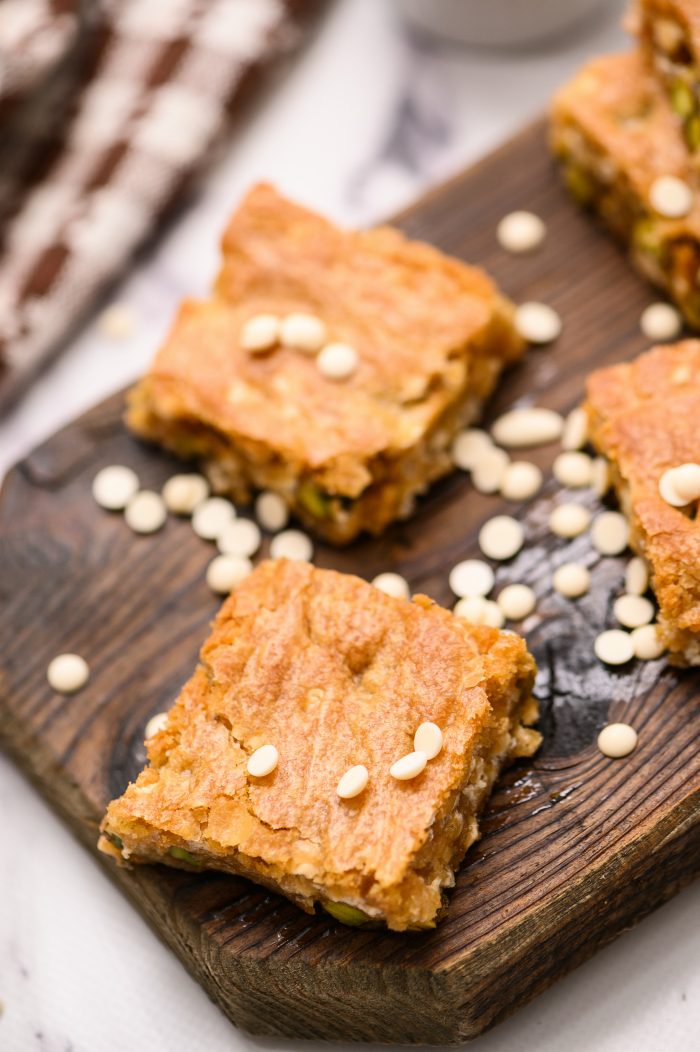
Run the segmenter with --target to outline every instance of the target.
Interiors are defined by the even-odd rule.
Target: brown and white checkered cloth
[[[46,128],[46,113],[60,93],[53,88],[25,121],[6,134],[0,124],[0,409],[12,398],[78,322],[103,287],[118,274],[213,148],[250,74],[265,61],[293,46],[300,37],[298,18],[316,5],[310,0],[101,0],[100,5],[54,0],[3,0],[0,7],[22,8],[27,30],[23,39],[36,42],[42,14],[60,37],[45,32],[41,49],[25,63],[15,62],[15,77],[23,73],[23,85],[32,79],[40,59],[50,66],[82,41],[68,66],[79,71],[62,95],[70,98],[68,117]],[[0,65],[10,83],[3,33],[18,36],[16,22],[0,15]],[[56,2],[63,8],[57,20]]]

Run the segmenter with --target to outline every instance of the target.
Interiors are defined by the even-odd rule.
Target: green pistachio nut
[[[671,105],[676,114],[682,118],[687,118],[695,112],[696,108],[695,100],[692,89],[682,79],[676,79],[671,86]]]
[[[314,517],[320,519],[324,519],[329,516],[331,509],[331,505],[330,498],[313,482],[307,480],[302,482],[298,488],[297,495],[300,504]]]
[[[123,842],[121,838],[117,834],[108,832],[104,834],[108,840],[121,851],[123,848]]]
[[[584,205],[589,204],[595,194],[595,185],[589,174],[583,169],[576,165],[569,164],[564,171],[564,182],[566,187],[570,193],[579,204]]]
[[[684,135],[688,146],[691,151],[697,150],[700,146],[700,116],[695,114],[686,121],[684,127]]]
[[[635,247],[653,256],[659,256],[661,252],[662,246],[657,223],[653,220],[649,218],[644,218],[636,221],[634,225],[632,237]]]
[[[204,865],[203,861],[185,849],[175,846],[174,846],[169,849],[169,854],[174,858],[200,868]]]
[[[322,904],[324,910],[340,922],[348,926],[361,926],[372,920],[367,914],[360,910],[347,904],[338,902],[327,902]]]

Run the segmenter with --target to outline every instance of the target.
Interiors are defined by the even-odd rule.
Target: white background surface
[[[476,158],[542,109],[551,92],[588,55],[620,46],[617,2],[567,41],[526,55],[480,54],[406,35],[391,0],[344,0],[337,4],[306,52],[292,63],[276,91],[264,98],[178,224],[114,295],[132,306],[138,319],[133,339],[111,343],[91,324],[0,427],[0,473],[59,425],[138,374],[145,367],[181,295],[204,292],[215,266],[219,232],[238,195],[257,177],[269,178],[293,195],[345,222],[364,223],[402,206],[422,189]],[[294,1043],[253,1039],[233,1029],[13,767],[0,756],[0,815],[3,821],[0,866],[0,1052],[130,1052],[184,1048],[216,1052],[242,1048],[283,1049]],[[475,1052],[509,1052],[536,1048],[541,1052],[657,1052],[700,1048],[700,886],[694,886],[505,1023],[471,1045]]]

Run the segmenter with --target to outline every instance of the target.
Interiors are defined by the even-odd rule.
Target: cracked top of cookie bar
[[[664,618],[678,629],[700,633],[700,521],[691,517],[688,510],[667,505],[658,492],[659,479],[667,469],[689,462],[700,462],[700,340],[686,340],[674,345],[656,347],[633,361],[596,371],[588,379],[588,408],[591,419],[593,442],[613,464],[624,507],[631,519],[633,542],[636,534],[652,567],[654,589]]]
[[[500,748],[514,698],[529,699],[535,664],[522,638],[485,627],[471,626],[422,596],[410,601],[389,597],[359,578],[284,560],[263,562],[222,607],[202,651],[200,664],[168,716],[167,727],[148,742],[149,765],[108,810],[103,829],[120,837],[132,858],[153,861],[177,844],[206,852],[212,864],[228,855],[249,860],[245,873],[283,887],[285,876],[301,873],[323,887],[328,898],[365,899],[371,887],[384,895],[388,914],[393,895],[399,900],[427,878],[410,870],[422,848],[430,851],[431,831],[439,817],[450,814],[468,777],[476,742],[485,753]],[[444,734],[444,748],[417,779],[401,783],[388,774],[394,761],[412,750],[414,730],[425,720],[437,722]],[[341,775],[355,764],[364,764],[370,773],[367,789],[356,799],[340,800],[335,791]],[[273,773],[261,779],[246,776],[246,760],[256,748],[268,743],[276,746],[280,759]]]
[[[325,483],[331,491],[356,496],[369,481],[362,463],[376,456],[399,455],[416,444],[446,408],[472,394],[485,396],[482,361],[504,363],[520,356],[523,346],[512,325],[512,306],[484,273],[387,227],[358,232],[342,230],[320,216],[281,197],[270,185],[258,185],[248,194],[232,218],[223,240],[223,263],[213,300],[185,303],[138,392],[157,416],[208,425],[232,442],[274,451],[283,462],[316,472],[326,471]],[[343,382],[326,378],[319,372],[314,356],[280,346],[266,354],[251,355],[239,343],[243,322],[263,312],[283,316],[297,312],[316,314],[327,326],[329,342],[350,343],[359,355],[359,368]]]
[[[659,177],[671,175],[682,179],[695,189],[699,188],[698,177],[691,161],[677,118],[671,109],[665,92],[638,51],[600,56],[586,63],[554,97],[552,111],[555,121],[564,121],[584,131],[586,136],[616,167],[611,173],[611,181],[628,180],[636,194],[646,201],[651,183]],[[697,203],[691,215],[678,220],[663,219],[668,226],[686,227],[691,222],[700,226],[700,208]]]

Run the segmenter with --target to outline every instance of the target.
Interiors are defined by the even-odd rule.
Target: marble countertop
[[[480,155],[542,110],[552,90],[589,54],[617,48],[624,40],[618,26],[620,4],[611,2],[570,39],[530,53],[477,53],[407,34],[392,0],[339,0],[310,44],[290,65],[280,83],[261,100],[175,226],[112,295],[132,308],[137,324],[129,340],[109,341],[92,321],[0,427],[0,474],[34,445],[88,406],[135,377],[146,365],[182,295],[203,293],[215,267],[219,231],[238,196],[254,178],[268,177],[290,194],[345,222],[362,224],[385,215]],[[234,1029],[64,828],[17,770],[0,756],[0,809],[4,845],[0,857],[0,1049],[4,1052],[140,1052],[147,1049],[194,1048],[207,1052],[249,1048],[283,1049],[291,1043],[253,1038]],[[693,1048],[700,1030],[700,954],[696,951],[700,885],[695,885],[506,1022],[471,1045],[474,1052],[507,1052],[536,1047],[542,1052],[622,1052]]]

